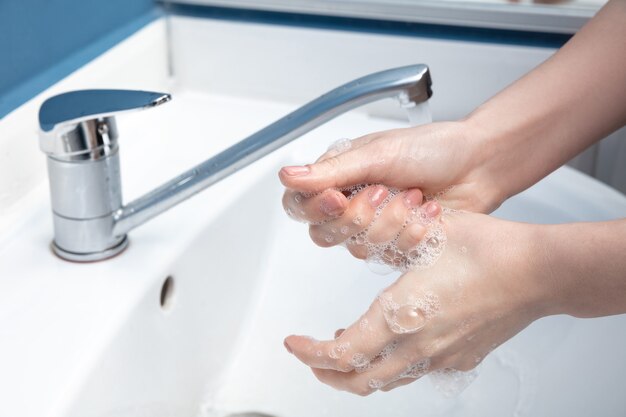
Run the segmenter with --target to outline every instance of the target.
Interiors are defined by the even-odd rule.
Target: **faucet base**
[[[94,262],[108,259],[114,257],[124,251],[130,242],[126,235],[116,246],[100,252],[76,253],[67,251],[57,245],[54,241],[51,243],[51,247],[55,255],[64,260],[83,263],[84,262]]]

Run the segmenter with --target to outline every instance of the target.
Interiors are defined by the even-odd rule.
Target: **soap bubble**
[[[335,346],[329,351],[328,356],[332,359],[338,359],[342,357],[349,348],[350,347],[350,343],[348,342],[344,342],[346,343],[340,343]]]
[[[475,369],[465,372],[450,368],[446,368],[430,372],[429,377],[435,388],[438,391],[446,398],[452,398],[457,396],[463,392],[476,378],[479,372]]]
[[[337,154],[340,154],[345,152],[349,150],[350,149],[352,144],[351,139],[347,138],[341,138],[334,142],[328,147],[328,151],[333,151]]]
[[[359,323],[359,327],[361,331],[367,330],[369,326],[369,322],[367,318],[362,318]]]
[[[370,379],[368,382],[368,386],[373,389],[377,389],[376,390],[381,388],[385,385],[383,381],[378,379]]]
[[[410,334],[419,332],[426,324],[428,319],[432,318],[439,311],[439,301],[437,296],[432,293],[427,293],[422,297],[408,300],[404,303],[400,304],[394,301],[391,293],[385,292],[378,296],[378,300],[382,308],[385,319],[390,330],[397,334]]]

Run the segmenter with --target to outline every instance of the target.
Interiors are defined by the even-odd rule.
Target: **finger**
[[[329,146],[328,150],[317,159],[316,163],[324,160],[338,155],[352,149],[356,149],[372,141],[381,137],[381,132],[375,132],[352,140],[348,139],[341,139],[334,143]]]
[[[375,215],[377,207],[384,201],[388,194],[387,188],[381,185],[375,185],[364,189],[357,194],[350,202],[344,214],[340,217],[322,224],[310,226],[309,231],[312,240],[318,245],[324,247],[334,246],[344,241],[357,234],[369,225],[373,219]]]
[[[330,189],[318,194],[308,197],[297,191],[287,189],[283,195],[283,206],[286,212],[294,219],[311,223],[317,223],[326,221],[341,216],[348,207],[349,201],[340,191]]]
[[[429,361],[426,359],[419,361],[415,364],[407,363],[406,357],[414,356],[414,348],[410,343],[406,343],[395,351],[390,352],[384,359],[380,359],[376,365],[364,372],[339,372],[334,370],[322,369],[314,369],[313,372],[320,381],[337,389],[354,393],[360,395],[368,395],[384,387],[403,379],[409,378],[414,380],[419,378],[427,373]]]
[[[368,228],[368,240],[373,243],[387,242],[396,238],[411,216],[422,204],[423,195],[420,189],[412,189],[395,196],[384,208],[373,224]]]
[[[387,392],[394,389],[411,383],[416,381],[416,379],[412,378],[402,378],[394,382],[388,384],[381,388],[380,391]]]
[[[441,205],[440,205],[438,201],[434,200],[432,200],[427,202],[422,206],[422,210],[427,219],[434,219],[440,215],[441,215],[442,211]]]
[[[393,156],[395,151],[394,147],[389,145],[392,141],[372,141],[365,145],[327,158],[313,164],[302,166],[293,166],[283,167],[279,173],[280,181],[288,188],[310,192],[318,192],[328,188],[340,188],[357,184],[370,183],[388,183],[387,179],[391,179],[396,187],[405,188],[408,180],[405,176],[390,175],[390,169],[396,160]]]
[[[397,245],[399,250],[406,252],[418,245],[421,240],[423,239],[426,234],[427,230],[425,226],[419,223],[411,223],[399,234]]]
[[[437,201],[433,200],[424,204],[410,221],[408,225],[402,231],[398,237],[397,245],[398,249],[404,253],[406,253],[417,246],[421,240],[425,237],[428,231],[428,224],[441,215],[442,211],[441,205]]]
[[[337,339],[329,341],[320,341],[304,336],[290,336],[285,339],[285,345],[298,359],[312,368],[329,369],[346,372],[367,367],[370,361],[378,355],[388,345],[398,338],[389,328],[385,319],[380,303],[376,300],[361,319],[346,329]]]
[[[355,244],[352,241],[352,237],[346,242],[346,247],[351,254],[353,256],[358,259],[365,260],[368,256],[368,249],[366,245],[356,243],[356,241],[360,238],[355,236]]]

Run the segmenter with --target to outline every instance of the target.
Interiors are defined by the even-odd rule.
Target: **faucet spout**
[[[114,214],[113,234],[120,236],[204,189],[232,174],[326,122],[352,109],[381,99],[396,97],[418,103],[428,100],[432,96],[430,72],[427,66],[421,64],[387,70],[362,77],[337,88],[321,96],[232,146],[123,207]]]
[[[117,114],[151,108],[170,101],[170,94],[144,91],[114,90],[85,90],[69,92],[48,98],[39,109],[39,144],[47,159],[54,233],[53,250],[61,258],[74,261],[85,262],[107,259],[122,252],[128,245],[127,233],[134,228],[277,149],[331,119],[353,108],[384,98],[396,97],[402,106],[408,107],[428,100],[432,95],[429,69],[424,65],[413,65],[380,72],[363,77],[339,87],[312,101],[216,155],[124,206],[122,196],[118,140],[119,136],[115,118]]]
[[[430,72],[427,66],[421,64],[387,70],[362,77],[337,88],[312,101],[232,146],[123,207],[115,213],[113,232],[116,236],[124,235],[134,228],[217,182],[232,174],[326,122],[354,108],[385,98],[397,97],[402,100],[418,103],[428,100],[432,96]]]

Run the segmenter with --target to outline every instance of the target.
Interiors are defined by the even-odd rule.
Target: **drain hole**
[[[163,283],[161,288],[160,297],[160,304],[162,309],[166,310],[170,309],[173,303],[174,299],[174,281],[172,276],[168,276]]]

